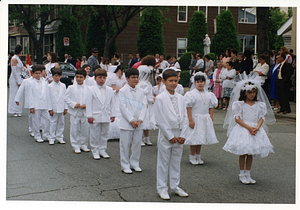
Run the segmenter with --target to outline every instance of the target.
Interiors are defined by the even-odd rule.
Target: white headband
[[[247,84],[245,85],[240,89],[244,90],[249,91],[253,89],[257,89],[257,86],[255,85],[251,85]]]
[[[204,76],[206,81],[207,79],[208,81],[208,78],[206,74],[200,71],[196,73],[195,72],[194,77],[199,76]]]

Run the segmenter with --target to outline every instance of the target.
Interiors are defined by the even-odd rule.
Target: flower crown
[[[245,83],[245,85],[240,88],[243,90],[249,91],[253,89],[257,89],[257,86],[255,84],[251,85],[252,84]]]

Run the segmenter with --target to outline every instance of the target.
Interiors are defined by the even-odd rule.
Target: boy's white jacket
[[[120,119],[119,128],[125,130],[139,130],[143,129],[143,123],[141,123],[139,127],[135,129],[132,127],[131,122],[135,121],[139,121],[143,122],[146,115],[147,109],[146,104],[147,106],[147,99],[142,89],[136,86],[133,90],[128,84],[126,84],[120,89],[119,93],[120,101],[120,110],[121,114]],[[135,91],[135,94],[132,93],[132,91]]]
[[[154,107],[155,105],[154,111],[156,123],[160,130],[160,132],[167,140],[171,140],[174,136],[172,129],[180,129],[181,131],[179,137],[181,137],[186,138],[188,125],[188,121],[186,107],[183,96],[175,92],[175,96],[177,97],[178,101],[178,105],[180,118],[180,122],[178,126],[178,123],[176,113],[173,107],[169,94],[166,89],[162,93],[157,96],[155,102]]]
[[[25,99],[24,108],[29,108],[29,93],[30,85],[32,84],[29,84],[33,81],[33,77],[29,77],[31,78],[24,79],[16,94],[15,98],[15,102],[20,102],[20,100],[21,100],[24,93],[25,90]]]
[[[99,122],[105,123],[109,123],[110,121],[110,117],[116,117],[116,107],[115,96],[114,92],[112,88],[105,85],[102,87],[105,88],[105,92],[106,94],[104,103],[101,102],[100,98],[102,97],[98,87],[96,86],[98,85],[94,85],[89,87],[90,91],[86,93],[86,114],[87,118],[94,118],[94,123],[101,123]]]
[[[32,79],[34,80],[30,82],[29,89],[28,98],[29,106],[30,110],[31,108],[43,110],[51,110],[50,93],[48,85],[48,82],[44,81],[41,77],[40,81],[35,79]],[[41,82],[42,85],[42,89],[40,89],[40,86],[36,84],[38,83],[36,82]]]
[[[59,88],[60,88],[58,96],[54,91],[55,87],[55,81],[51,81],[53,82],[50,85],[49,83],[50,94],[51,106],[51,110],[56,113],[63,113],[65,108],[66,110],[68,107],[66,103],[65,104],[66,86],[64,83],[59,82]]]
[[[83,98],[84,103],[82,104],[80,102],[78,97],[79,93],[78,94],[77,84],[73,85],[68,86],[67,91],[66,89],[65,101],[68,106],[68,113],[74,116],[76,116],[79,109],[81,109],[82,108],[75,108],[75,106],[78,102],[80,105],[86,104],[86,95],[88,91],[89,93],[89,87],[84,84],[83,83],[84,95],[84,100]],[[83,111],[85,117],[86,115],[86,109],[82,109]]]

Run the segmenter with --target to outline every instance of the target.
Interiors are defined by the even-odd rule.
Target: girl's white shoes
[[[245,184],[254,184],[257,182],[255,180],[251,178],[249,174],[239,174],[239,178],[242,183]]]
[[[189,162],[193,165],[199,165],[200,163],[200,165],[204,164],[204,162],[201,158],[201,155],[199,154],[195,154],[197,155],[190,155],[189,158]]]

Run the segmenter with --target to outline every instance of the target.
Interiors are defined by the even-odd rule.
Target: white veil
[[[149,79],[149,75],[150,76],[153,69],[153,66],[141,65],[138,67],[139,75],[139,82],[147,81]]]
[[[239,74],[235,76],[234,81],[235,86],[232,91],[230,99],[229,107],[224,120],[223,128],[228,129],[227,134],[228,137],[232,129],[235,125],[236,123],[234,117],[234,113],[232,109],[232,104],[239,99],[240,95],[240,91],[245,88],[246,83],[250,82],[254,84],[257,88],[257,100],[265,103],[266,104],[267,112],[265,116],[265,119],[262,126],[268,134],[268,129],[266,124],[271,124],[275,123],[276,120],[272,109],[268,99],[264,91],[261,87],[263,83],[262,79],[257,75],[259,74],[251,72],[248,76],[244,71],[244,74]]]

